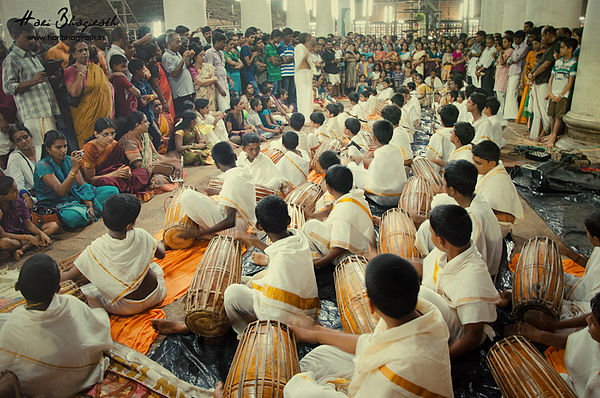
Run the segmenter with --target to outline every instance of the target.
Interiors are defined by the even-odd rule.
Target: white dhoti
[[[504,111],[503,115],[504,119],[511,120],[515,120],[517,117],[519,106],[518,99],[520,75],[511,75],[508,79],[507,87],[505,95]]]
[[[23,121],[25,127],[29,130],[32,136],[33,144],[37,150],[41,151],[45,135],[47,131],[56,129],[56,125],[54,117],[45,117],[41,118],[29,119]]]
[[[253,307],[254,297],[254,290],[246,285],[242,284],[232,284],[226,288],[224,295],[224,307],[228,318],[235,332],[239,335],[241,335],[249,323],[256,321],[257,317]]]
[[[316,376],[315,381],[319,384],[324,384],[331,380],[341,378],[350,380],[354,372],[354,355],[346,352],[336,347],[328,345],[320,345],[307,354],[300,362],[300,367],[302,372],[312,372]]]
[[[217,105],[217,110],[220,111],[226,111],[231,108],[230,101],[230,94],[229,89],[226,90],[226,95],[224,96],[217,92],[215,95],[216,95]],[[225,84],[225,87],[228,87],[228,84]]]
[[[180,199],[182,208],[188,217],[203,229],[209,228],[224,220],[226,217],[225,207],[220,205],[210,197],[202,193],[189,189],[181,194]],[[250,226],[248,222],[238,213],[235,226],[229,229],[218,232],[219,235],[229,235],[234,232],[241,231],[246,232]]]
[[[303,225],[302,230],[309,238],[309,245],[313,259],[318,259],[328,254],[330,250],[331,232],[332,226],[316,219],[310,219]]]
[[[543,84],[534,84],[530,93],[531,97],[530,98],[534,116],[531,128],[530,139],[536,139],[539,135],[540,125],[543,127],[544,131],[549,131],[550,127],[550,118],[547,113],[548,106],[548,102],[545,98],[548,93],[548,82]]]
[[[131,315],[140,313],[161,303],[165,297],[167,292],[165,282],[163,269],[157,264],[152,261],[150,268],[156,276],[157,281],[157,285],[153,292],[148,295],[144,300],[134,300],[122,298],[115,302],[111,303],[94,284],[90,283],[81,287],[81,291],[85,296],[90,307],[95,308],[104,308],[108,313],[120,315]]]

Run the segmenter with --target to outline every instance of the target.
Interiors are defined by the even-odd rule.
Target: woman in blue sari
[[[69,229],[84,227],[93,222],[101,215],[103,202],[109,197],[119,193],[118,188],[111,186],[105,186],[95,187],[85,182],[80,170],[83,154],[76,151],[71,156],[67,156],[67,145],[65,136],[61,132],[54,130],[50,130],[44,136],[44,150],[48,154],[37,163],[34,173],[34,188],[38,196],[38,206],[55,209],[61,224]]]

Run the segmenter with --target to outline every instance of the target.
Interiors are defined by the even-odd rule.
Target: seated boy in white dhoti
[[[15,287],[25,298],[26,304],[15,309],[12,313],[0,314],[0,369],[7,369],[15,373],[20,382],[23,395],[53,398],[71,397],[84,389],[102,381],[109,362],[102,353],[111,349],[112,341],[108,316],[103,309],[91,309],[83,302],[71,295],[56,295],[60,288],[60,272],[55,261],[45,254],[35,254],[23,264]]]
[[[364,192],[359,189],[353,189],[353,183],[352,172],[346,166],[334,165],[327,169],[325,180],[327,189],[335,200],[333,207],[327,219],[323,222],[315,219],[309,220],[305,223],[302,229],[309,237],[315,268],[319,268],[325,265],[336,262],[343,256],[350,254],[365,255],[374,241],[374,229],[369,206],[364,197]]]
[[[379,120],[374,123],[373,127],[375,151],[373,152],[372,157],[367,154],[364,159],[364,164],[369,167],[367,170],[353,163],[348,164],[350,168],[357,177],[357,187],[364,190],[369,198],[381,206],[396,206],[398,202],[407,179],[404,164],[404,156],[401,148],[397,146],[389,144],[393,134],[393,126],[388,120]],[[364,184],[360,183],[364,180]]]
[[[331,103],[325,107],[324,115],[326,119],[323,128],[319,128],[319,133],[317,134],[317,138],[320,143],[322,143],[333,138],[337,138],[341,137],[339,123],[337,117],[339,114],[339,108],[337,104]]]
[[[382,80],[383,89],[377,94],[377,100],[378,100],[380,104],[385,104],[394,94],[394,88],[392,87],[393,83],[392,79],[388,77],[387,77]]]
[[[325,128],[325,116],[323,112],[313,112],[310,116],[310,120],[311,132],[307,136],[307,140],[309,144],[311,153],[310,154],[312,158],[312,152],[320,145],[322,141],[319,137],[326,135]]]
[[[283,186],[285,181],[277,167],[269,157],[260,152],[261,139],[256,133],[246,133],[242,138],[241,143],[243,151],[239,156],[236,163],[237,167],[244,167],[248,169],[252,175],[252,180],[255,185],[262,185],[278,192]]]
[[[411,166],[413,159],[413,152],[410,143],[410,136],[407,130],[403,127],[399,125],[402,115],[402,110],[394,105],[386,105],[381,112],[381,117],[385,120],[389,121],[394,127],[392,139],[391,139],[389,144],[396,146],[401,149],[404,159],[404,166]]]
[[[350,116],[345,112],[345,108],[343,104],[341,102],[337,102],[336,105],[338,108],[338,115],[336,116],[338,129],[336,131],[336,138],[341,139],[339,140],[344,140],[345,138],[344,129],[345,131],[345,122]]]
[[[351,110],[348,112],[350,116],[358,119],[364,122],[368,121],[368,114],[367,114],[362,101],[366,101],[366,97],[360,96],[356,92],[348,93],[348,98],[350,102],[351,106]]]
[[[200,239],[216,233],[223,234],[229,234],[235,231],[247,231],[255,222],[254,210],[256,205],[255,190],[252,175],[248,169],[243,167],[236,167],[236,155],[229,143],[221,142],[213,147],[211,154],[217,168],[222,172],[223,185],[218,195],[209,196],[191,189],[185,190],[180,197],[181,205],[186,215],[200,227],[199,229],[188,229],[180,233],[181,238],[193,238]]]
[[[367,111],[370,117],[371,116],[375,116],[377,113],[377,107],[379,102],[377,98],[377,94],[378,94],[376,89],[372,87],[368,87],[364,90],[367,91],[368,89],[369,96],[367,100]]]
[[[565,349],[564,362],[567,374],[561,374],[578,397],[598,397],[600,393],[600,294],[596,294],[589,304],[591,312],[585,315],[585,320],[583,324],[567,326],[571,327],[588,327],[569,334],[565,334],[558,331],[544,331],[526,323],[519,323],[517,333],[523,335],[535,343],[553,346],[560,349]]]
[[[309,143],[308,135],[302,131],[305,122],[305,118],[302,113],[296,112],[291,115],[289,124],[292,130],[297,133],[298,137],[298,144],[297,149],[302,150],[310,156],[310,151],[311,147],[320,145],[319,144],[318,140],[313,136],[312,146],[310,142]],[[285,153],[286,151],[281,139],[281,138],[270,143],[269,148],[277,149]]]
[[[454,144],[452,142],[452,134],[460,111],[455,106],[450,104],[442,107],[439,111],[439,113],[443,128],[438,129],[431,137],[427,146],[426,157],[434,163],[436,171],[439,171],[444,168],[455,148]]]
[[[490,140],[497,144],[499,148],[503,148],[506,142],[503,136],[503,131],[507,124],[507,123],[499,112],[501,104],[495,96],[489,96],[486,101],[486,106],[484,109],[483,114],[487,117],[489,122],[491,126],[491,136],[486,138]]]
[[[223,120],[225,116],[225,112],[216,112],[211,115],[209,108],[209,100],[201,98],[195,101],[195,110],[200,116],[200,130],[203,134],[203,138],[206,142],[208,148],[212,148],[217,142],[229,142],[228,133],[225,124]],[[212,125],[213,127],[211,131],[205,132],[204,127],[206,125]]]
[[[471,238],[486,264],[492,279],[497,274],[502,257],[502,251],[503,239],[499,224],[491,208],[484,198],[473,193],[477,182],[477,170],[473,164],[464,160],[448,162],[444,175],[446,194],[436,195],[435,200],[440,196],[447,196],[454,199],[455,203],[467,210],[472,220],[472,231]],[[421,250],[426,246],[426,242],[432,241],[431,236],[430,224],[427,219],[419,228],[417,236],[417,247]]]
[[[450,139],[455,148],[450,155],[448,161],[458,160],[462,159],[473,162],[472,147],[471,142],[474,136],[475,131],[471,124],[467,122],[457,122],[454,127]]]
[[[415,396],[453,397],[448,341],[448,329],[438,309],[428,301],[419,297],[419,275],[410,263],[396,255],[382,254],[369,261],[366,270],[365,280],[369,310],[378,315],[380,319],[373,333],[361,335],[352,335],[318,325],[307,328],[294,325],[293,329],[297,340],[321,345],[310,352],[300,361],[301,373],[294,376],[285,386],[284,393],[285,398],[324,398],[331,397],[376,398]],[[348,394],[337,392],[331,382],[340,383],[342,378],[349,379]]]
[[[341,154],[348,162],[351,161],[360,165],[371,141],[371,140],[367,132],[363,131],[359,119],[351,117],[345,120],[345,135],[350,141],[342,150]]]
[[[287,131],[282,136],[282,143],[286,150],[283,157],[279,161],[276,166],[285,181],[287,181],[292,184],[294,188],[306,181],[309,172],[310,162],[310,157],[303,150],[297,149],[298,145],[298,134],[293,131]]]
[[[469,98],[467,102],[467,108],[473,117],[473,121],[471,123],[475,130],[475,135],[472,141],[474,145],[485,140],[491,140],[494,135],[493,128],[487,116],[482,113],[486,105],[487,101],[486,95],[479,92],[474,92]]]
[[[416,89],[415,83],[408,83],[407,88],[402,87],[398,92],[404,96],[404,106],[402,107],[403,115],[402,124],[410,130],[415,130],[420,127],[421,109],[421,105],[414,90]]]
[[[489,324],[497,319],[496,304],[500,297],[494,286],[487,267],[476,247],[471,241],[472,225],[471,218],[465,209],[456,205],[442,205],[431,210],[429,218],[433,243],[436,247],[423,261],[422,289],[420,296],[438,305],[450,331],[450,356],[454,358],[462,356],[476,349],[488,338],[494,338],[494,333]]]
[[[103,308],[109,313],[121,315],[130,315],[140,313],[161,303],[166,295],[166,289],[163,270],[153,261],[154,257],[161,259],[165,257],[165,247],[163,241],[159,242],[143,229],[134,227],[141,208],[139,200],[131,194],[119,194],[111,197],[105,201],[102,220],[108,229],[108,233],[94,240],[79,256],[74,262],[74,266],[62,275],[63,280],[75,280],[83,276],[92,283],[81,287],[90,306]]]
[[[480,175],[476,188],[476,193],[484,197],[494,212],[499,221],[505,235],[510,231],[515,221],[523,218],[524,214],[522,205],[514,184],[500,160],[500,149],[493,141],[484,141],[474,146],[472,150],[474,164],[477,168]]]
[[[327,218],[333,207],[335,199],[331,193],[327,190],[327,186],[325,180],[325,173],[331,166],[338,165],[341,163],[340,159],[334,151],[324,151],[317,160],[316,165],[316,169],[311,171],[309,174],[309,180],[320,184],[324,192],[324,194],[316,201],[314,212],[310,213],[310,209],[306,209],[305,212],[306,219],[315,218],[320,220]]]

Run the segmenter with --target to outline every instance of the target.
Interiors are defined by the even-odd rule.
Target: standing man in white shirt
[[[115,27],[111,32],[110,36],[111,42],[111,46],[107,53],[106,57],[106,61],[108,66],[108,73],[110,74],[114,72],[110,67],[110,59],[113,55],[117,54],[121,55],[126,58],[127,58],[125,51],[129,44],[128,34],[126,29],[122,27]],[[126,66],[125,72],[127,79],[130,80],[132,76],[127,67]]]
[[[230,107],[230,103],[229,82],[231,79],[227,74],[225,67],[225,60],[223,51],[226,42],[226,38],[223,34],[216,32],[212,37],[213,46],[205,52],[205,62],[214,66],[215,68],[215,75],[218,80],[218,84],[215,86],[217,91],[216,95],[217,109],[219,111],[227,111]]]

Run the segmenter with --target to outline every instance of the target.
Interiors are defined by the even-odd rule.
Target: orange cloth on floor
[[[570,259],[565,259],[567,260],[562,260],[563,267],[563,271],[569,274],[576,276],[582,276],[585,271],[585,268]],[[508,265],[510,271],[514,272],[516,268],[520,254],[521,253],[516,253],[513,257]]]
[[[325,176],[324,174],[320,174],[315,171],[316,170],[311,170],[307,178],[308,181],[311,181],[316,183],[319,184],[321,183]]]
[[[167,291],[165,298],[159,307],[169,304],[186,294],[196,269],[208,245],[208,241],[200,241],[190,249],[182,250],[168,250],[163,260],[154,259],[156,263],[163,269]],[[110,315],[112,339],[145,354],[159,334],[151,326],[150,319],[162,319],[167,318],[163,311],[157,308],[153,308],[139,314],[128,316]],[[154,237],[162,240],[162,230]]]

